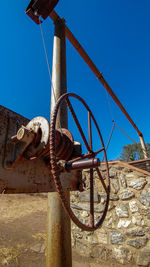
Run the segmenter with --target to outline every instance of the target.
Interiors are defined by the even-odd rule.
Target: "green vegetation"
[[[123,146],[123,150],[121,154],[120,153],[120,158],[118,158],[122,161],[129,162],[129,161],[133,161],[137,160],[142,159],[144,158],[142,150],[141,145],[140,143],[135,143],[137,144],[129,144],[125,146]],[[148,154],[150,155],[150,143],[146,143],[146,146]]]

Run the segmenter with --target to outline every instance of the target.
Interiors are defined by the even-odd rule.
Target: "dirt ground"
[[[2,194],[4,195],[0,195],[0,259],[0,267],[6,266],[11,267],[46,267],[46,259],[45,255],[46,245],[46,227],[47,205],[47,198],[46,194],[27,195],[6,195]],[[86,258],[82,257],[73,249],[73,267],[120,267],[121,266],[111,263],[107,266],[107,264],[95,264],[91,258]]]
[[[0,266],[18,267],[42,267],[46,266],[46,259],[45,255],[46,243],[46,226],[47,204],[47,197],[44,195],[0,195],[0,260]],[[88,259],[80,256],[73,250],[73,267],[95,267],[100,266],[93,263]]]

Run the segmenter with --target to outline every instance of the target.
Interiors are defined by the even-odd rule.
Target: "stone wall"
[[[82,255],[93,258],[98,263],[103,261],[104,265],[113,266],[150,266],[150,174],[141,170],[137,171],[135,167],[130,168],[120,164],[114,164],[109,166],[110,170],[111,191],[109,209],[105,220],[101,228],[93,232],[85,232],[80,229],[74,224],[72,224],[72,246]],[[84,223],[88,222],[89,208],[89,186],[87,181],[87,191],[79,194],[78,192],[72,193],[72,207],[76,215],[80,217]],[[102,189],[101,185],[98,185],[96,178],[95,187],[95,192],[94,199],[96,212],[95,213],[96,219],[103,212],[106,198],[106,196]],[[100,169],[105,179],[105,167],[103,165]],[[84,171],[84,176],[88,179],[89,173]],[[113,264],[116,262],[117,265]]]

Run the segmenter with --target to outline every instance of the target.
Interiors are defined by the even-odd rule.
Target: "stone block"
[[[105,206],[104,205],[100,203],[99,205],[98,203],[98,205],[94,207],[95,212],[100,213],[102,213],[104,210]]]
[[[132,216],[132,223],[135,225],[140,226],[144,226],[145,224],[144,220],[142,216],[138,215],[139,216]]]
[[[123,228],[121,227],[127,228],[131,223],[131,221],[129,220],[121,220],[123,219],[119,220],[118,224],[118,228]]]
[[[132,228],[134,229],[130,229],[126,231],[126,235],[132,237],[140,236],[144,236],[145,234],[145,230],[144,230],[140,228]]]
[[[119,177],[121,187],[125,189],[127,187],[127,183],[125,174],[121,173]]]
[[[111,182],[111,192],[114,192],[112,193],[117,194],[120,188],[119,185],[118,179],[112,179]]]
[[[139,238],[128,240],[127,243],[129,245],[136,248],[141,248],[139,247],[145,246],[148,240],[148,238],[146,237],[141,237],[143,238]]]
[[[134,179],[133,179],[128,182],[128,186],[133,188],[137,190],[140,190],[144,188],[144,187],[147,183],[146,179],[142,177],[138,177]]]
[[[115,201],[119,200],[119,197],[116,195],[114,195],[110,194],[110,200],[114,200]]]
[[[124,265],[130,263],[132,259],[132,255],[131,251],[127,248],[126,247],[122,247],[120,248],[114,248],[112,254],[112,258],[116,260],[118,262]]]
[[[126,174],[126,178],[128,179],[132,179],[135,178],[135,174],[133,172],[132,173],[130,169],[128,174]]]
[[[116,230],[115,230],[111,232],[110,236],[110,240],[111,244],[118,244],[118,245],[123,243],[123,237],[122,233]]]
[[[148,188],[148,189],[143,191],[138,198],[138,199],[141,203],[142,204],[148,207],[150,207],[150,188]]]
[[[99,192],[98,195],[99,195],[101,199],[105,199],[106,200],[107,195],[105,193],[101,192]],[[113,201],[119,200],[119,197],[116,195],[114,195],[110,194],[110,200],[115,200]]]
[[[121,218],[128,218],[129,216],[129,214],[127,206],[125,206],[125,205],[121,203],[117,205],[115,209],[116,211],[117,216]]]
[[[79,254],[90,257],[91,253],[91,246],[89,246],[87,242],[86,245],[82,240],[78,240],[77,238],[76,243],[76,249]]]
[[[130,191],[132,190],[126,189],[124,190],[122,190],[119,195],[119,198],[122,200],[127,200],[132,198],[132,196],[133,198],[135,194],[133,193],[135,192]]]
[[[131,212],[134,213],[138,211],[138,206],[136,201],[134,200],[133,200],[129,202],[129,207]]]
[[[109,177],[112,178],[116,178],[117,176],[117,172],[116,168],[112,167],[109,169]]]
[[[99,243],[97,237],[95,236],[88,236],[87,240],[88,242],[89,243],[93,245],[98,244]]]
[[[90,191],[88,190],[83,192],[79,195],[79,202],[90,202]],[[94,202],[97,203],[99,202],[98,194],[95,190],[94,195]]]
[[[96,232],[98,240],[100,244],[107,244],[108,242],[108,235],[106,231],[98,230]]]
[[[102,247],[98,246],[93,246],[91,254],[92,257],[95,258],[106,261],[110,259],[112,255],[112,250],[107,248],[103,246]]]
[[[138,266],[143,266],[148,267],[150,263],[150,247],[147,247],[145,248],[139,252],[137,262]]]
[[[83,234],[79,233],[74,233],[74,237],[78,239],[82,239],[83,238]]]

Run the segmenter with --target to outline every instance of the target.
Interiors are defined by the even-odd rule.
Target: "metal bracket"
[[[31,0],[31,1],[28,6],[26,10],[26,14],[37,24],[43,23],[41,22],[43,21],[39,18],[41,17],[45,20],[49,15],[57,4],[59,0]]]

